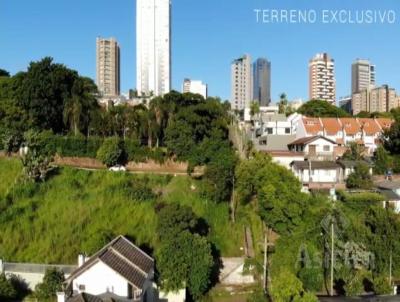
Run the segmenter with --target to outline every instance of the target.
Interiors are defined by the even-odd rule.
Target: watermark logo
[[[292,9],[288,10],[284,9],[270,9],[254,8],[255,21],[259,24],[351,24],[355,25],[376,24],[396,24],[398,21],[396,10],[325,10],[296,10]]]

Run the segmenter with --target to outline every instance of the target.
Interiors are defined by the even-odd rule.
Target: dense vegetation
[[[202,182],[188,177],[150,176],[137,176],[106,172],[93,172],[62,168],[45,183],[30,183],[14,185],[16,177],[21,174],[21,166],[17,160],[0,159],[0,178],[6,180],[6,183],[0,182],[0,226],[2,230],[0,234],[0,256],[6,260],[13,261],[48,263],[76,263],[77,254],[84,251],[91,254],[115,236],[122,234],[129,236],[139,245],[145,245],[152,249],[158,246],[156,206],[160,203],[175,203],[191,207],[198,217],[203,218],[210,227],[207,237],[224,256],[237,256],[241,254],[240,248],[243,238],[243,225],[248,223],[247,215],[254,218],[251,213],[247,214],[236,225],[229,222],[229,206],[225,204],[216,204],[204,197],[200,191]]]
[[[358,295],[366,291],[374,291],[380,294],[387,291],[389,283],[389,267],[391,254],[393,263],[393,279],[399,276],[400,253],[399,236],[400,221],[392,209],[382,207],[382,196],[374,193],[364,193],[352,194],[340,192],[338,201],[334,203],[325,196],[302,194],[299,181],[292,176],[290,172],[272,163],[271,159],[264,155],[256,154],[253,158],[240,164],[237,169],[238,182],[237,189],[242,202],[251,203],[269,228],[281,236],[276,243],[269,270],[272,281],[272,289],[270,293],[275,301],[314,301],[312,297],[314,293],[329,289],[329,280],[331,241],[331,223],[335,230],[335,255],[334,278],[335,290],[339,293],[349,295]]]

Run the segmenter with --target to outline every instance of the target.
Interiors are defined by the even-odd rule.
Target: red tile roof
[[[320,134],[323,130],[321,123],[319,119],[320,118],[315,118],[303,117],[303,123],[307,134],[316,135]]]
[[[361,127],[356,118],[340,118],[340,121],[342,125],[342,127],[346,132],[347,135],[354,135],[360,132],[361,132]]]
[[[328,136],[329,135],[335,135],[342,130],[342,127],[338,119],[336,118],[321,118],[321,121],[324,129]]]
[[[360,118],[358,119],[359,123],[366,134],[369,135],[379,134],[381,131],[380,127],[375,119],[367,118]]]
[[[391,126],[394,122],[393,120],[386,118],[379,118],[375,120],[377,121],[377,122],[383,130],[390,128]]]

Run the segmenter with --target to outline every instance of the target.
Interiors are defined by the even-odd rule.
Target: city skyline
[[[336,60],[337,98],[351,94],[351,65],[357,57],[371,60],[379,71],[376,81],[377,85],[387,84],[396,89],[400,89],[400,80],[397,76],[400,72],[400,66],[396,62],[400,48],[398,44],[384,43],[391,36],[396,36],[400,31],[398,26],[388,25],[355,26],[349,25],[292,25],[284,24],[264,25],[255,23],[254,8],[266,6],[265,1],[252,1],[240,2],[228,13],[230,6],[229,1],[192,3],[189,8],[183,0],[174,0],[172,6],[172,46],[173,78],[172,89],[179,91],[184,78],[197,78],[209,84],[209,94],[219,96],[224,99],[230,99],[230,64],[233,59],[245,53],[251,54],[253,58],[266,57],[274,64],[274,75],[272,79],[272,100],[276,101],[280,92],[286,92],[290,99],[300,98],[308,99],[308,61],[315,53],[327,52]],[[57,61],[77,70],[84,75],[96,78],[94,38],[98,36],[114,36],[120,42],[122,55],[121,68],[121,92],[127,92],[135,83],[136,40],[135,29],[136,2],[132,0],[123,0],[117,3],[114,9],[116,13],[108,22],[100,22],[102,16],[109,13],[106,0],[100,0],[97,7],[74,0],[53,2],[45,0],[24,4],[22,10],[20,1],[5,0],[2,4],[0,23],[3,29],[1,35],[5,45],[0,50],[0,62],[1,67],[13,73],[26,69],[27,63],[40,59],[45,56],[52,56]],[[361,4],[355,1],[345,5],[335,1],[327,6],[331,8],[353,8],[357,5],[362,8],[390,8],[398,11],[400,7],[399,2],[388,0],[378,4],[372,1],[365,1]],[[270,5],[289,9],[313,7],[320,8],[321,4],[314,0],[307,3],[291,1],[272,1]],[[19,25],[14,22],[20,17],[26,21]],[[78,4],[79,10],[72,10],[74,1]],[[311,39],[325,43],[304,43]],[[70,14],[74,14],[74,24],[71,24]],[[330,40],[323,40],[329,30]],[[265,36],[269,39],[254,39]],[[39,31],[41,39],[36,38]]]

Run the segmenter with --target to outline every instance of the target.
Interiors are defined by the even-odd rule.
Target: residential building
[[[400,181],[384,180],[386,181],[382,181],[377,184],[378,191],[385,197],[384,206],[384,208],[389,207],[393,208],[396,213],[400,213]]]
[[[114,97],[120,95],[120,48],[115,38],[111,38],[107,39],[98,37],[96,40],[96,83],[101,96],[106,97]]]
[[[390,112],[391,110],[400,106],[398,97],[396,93],[395,89],[391,88],[387,85],[383,85],[383,86],[371,89],[365,89],[357,93],[354,93],[352,97],[352,109],[354,116],[361,112]]]
[[[315,136],[323,136],[337,143],[338,147],[336,151],[338,155],[345,150],[346,146],[353,142],[365,146],[366,150],[369,155],[372,155],[380,143],[381,136],[384,130],[390,128],[393,122],[393,120],[381,118],[376,119],[348,118],[316,118],[302,117],[299,122],[296,133],[297,140],[298,139]],[[343,147],[343,150],[339,151],[339,147]]]
[[[58,294],[59,301],[62,300],[66,302],[73,301],[82,301],[77,298],[87,295],[96,297],[113,299],[117,301],[143,301],[147,295],[153,288],[154,268],[154,260],[124,237],[120,235],[87,260],[83,255],[79,255],[78,267],[66,280],[65,285],[66,293],[70,293],[69,296],[64,293]]]
[[[318,190],[329,190],[333,188],[340,189],[344,189],[345,185],[342,173],[342,169],[340,165],[334,161],[293,161],[291,164],[291,169],[294,174],[300,181],[303,185],[303,190],[307,191]]]
[[[267,59],[263,58],[258,58],[253,64],[253,101],[257,101],[262,107],[268,106],[271,102],[271,63]]]
[[[170,92],[171,86],[171,0],[137,0],[136,22],[137,22],[136,34],[137,44],[137,90],[140,96],[147,96],[152,95],[159,96]]]
[[[231,105],[233,109],[238,110],[243,110],[250,107],[253,95],[252,70],[251,57],[248,55],[244,55],[244,56],[233,61],[231,65]]]
[[[352,94],[357,93],[366,89],[371,89],[375,87],[375,65],[372,65],[369,60],[357,59],[352,65]]]
[[[317,99],[326,101],[333,104],[336,102],[336,91],[335,68],[335,64],[333,59],[326,53],[322,53],[316,55],[309,63],[309,96],[311,100]]]
[[[335,151],[338,144],[334,141],[322,136],[313,136],[309,137],[304,137],[296,140],[288,144],[289,151],[294,152],[300,152],[304,154],[304,158],[310,160],[332,160],[330,161],[336,160],[336,153]]]
[[[183,93],[189,93],[198,94],[202,95],[206,100],[208,96],[208,88],[207,84],[203,84],[202,81],[196,81],[188,79],[184,79],[182,90]]]

